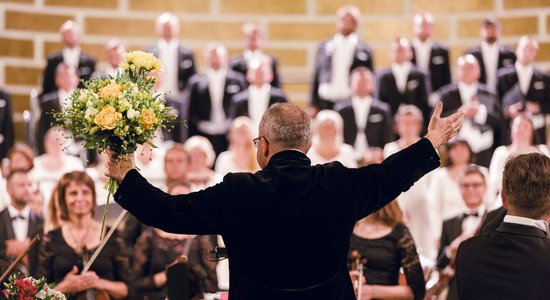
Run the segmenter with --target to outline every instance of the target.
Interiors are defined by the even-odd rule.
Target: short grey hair
[[[276,143],[289,148],[296,148],[309,145],[311,141],[311,127],[309,117],[304,110],[293,104],[289,103],[278,103],[270,107],[264,114],[260,123],[260,131],[267,135],[269,142]]]

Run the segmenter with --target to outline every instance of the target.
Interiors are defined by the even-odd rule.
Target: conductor
[[[257,160],[262,170],[255,173],[229,173],[218,185],[190,194],[173,196],[165,193],[148,183],[135,168],[133,156],[129,155],[118,159],[111,154],[106,175],[121,183],[114,200],[145,224],[173,233],[202,234],[219,234],[223,237],[230,260],[230,299],[356,299],[346,264],[350,238],[355,222],[384,206],[410,187],[425,174],[439,166],[439,157],[434,149],[449,140],[459,129],[463,119],[461,111],[446,118],[440,118],[442,103],[437,103],[426,136],[415,144],[389,157],[383,163],[355,169],[347,168],[337,162],[312,166],[306,155],[311,145],[310,120],[305,112],[293,104],[275,104],[264,113],[259,126],[259,136],[253,140],[257,150]]]

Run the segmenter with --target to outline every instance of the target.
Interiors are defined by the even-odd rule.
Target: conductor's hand
[[[439,101],[436,105],[428,126],[428,130],[425,136],[432,144],[434,148],[436,148],[445,143],[449,141],[452,137],[456,135],[463,121],[464,117],[464,113],[460,111],[453,114],[445,118],[441,118],[442,106],[444,105]]]
[[[128,171],[135,168],[134,155],[132,154],[128,154],[122,155],[112,151],[108,150],[107,173],[106,171],[105,175],[114,179],[120,183],[128,172]]]

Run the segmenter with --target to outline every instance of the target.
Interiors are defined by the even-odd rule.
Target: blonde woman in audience
[[[547,146],[542,144],[538,145],[534,145],[534,128],[531,120],[527,114],[520,114],[514,118],[511,124],[511,144],[507,146],[501,146],[495,149],[491,162],[489,172],[489,181],[495,189],[496,193],[500,193],[502,186],[502,175],[507,159],[511,156],[516,156],[522,154],[537,152],[550,156],[550,152]],[[494,209],[502,203],[499,201],[495,201],[495,205],[494,205],[488,209]]]
[[[253,126],[250,118],[242,116],[234,119],[229,130],[229,147],[227,151],[221,152],[216,161],[215,172],[222,176],[223,176],[230,172],[255,172],[259,170],[259,166],[256,159],[256,153],[252,139],[256,136],[256,131]]]
[[[56,183],[64,174],[73,171],[80,171],[84,170],[84,166],[82,160],[74,156],[69,155],[64,152],[64,148],[71,139],[67,139],[68,133],[59,127],[51,127],[46,133],[44,140],[45,153],[35,158],[34,159],[34,168],[31,170],[30,175],[42,193],[44,199],[49,199]]]
[[[426,265],[430,264],[436,258],[437,252],[435,241],[438,238],[433,229],[434,227],[430,213],[432,209],[429,205],[427,197],[431,175],[428,174],[419,180],[407,191],[401,194],[397,200],[404,215],[404,222],[408,226],[417,246],[419,253],[423,259],[426,258]],[[386,144],[384,148],[384,157],[387,157],[415,143],[419,140],[423,124],[423,115],[419,108],[413,105],[401,105],[395,116],[396,129],[400,138],[393,142]]]
[[[312,141],[312,146],[307,155],[310,158],[312,165],[325,163],[334,161],[338,161],[347,167],[353,168],[357,167],[357,163],[355,159],[354,160],[355,154],[353,147],[343,142],[343,120],[339,113],[331,110],[322,110],[316,115]]]
[[[9,197],[7,193],[6,178],[12,171],[16,170],[20,170],[28,172],[33,168],[34,153],[31,148],[27,145],[23,143],[18,142],[9,150],[7,156],[3,162],[2,160],[2,172],[3,176],[0,180],[0,209],[3,209],[9,202]],[[38,192],[37,188],[35,192]]]
[[[191,190],[194,191],[200,190],[222,181],[222,177],[211,169],[213,167],[215,159],[215,153],[212,145],[207,138],[200,136],[193,136],[184,143],[184,147],[190,156],[190,160],[189,173],[187,174],[187,178],[191,183]]]

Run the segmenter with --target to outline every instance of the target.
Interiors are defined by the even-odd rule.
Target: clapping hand
[[[445,118],[441,118],[442,106],[444,105],[440,102],[438,102],[435,108],[432,116],[428,126],[428,130],[425,136],[432,144],[434,148],[436,148],[443,144],[447,142],[456,135],[460,128],[464,119],[464,112],[459,111]]]

